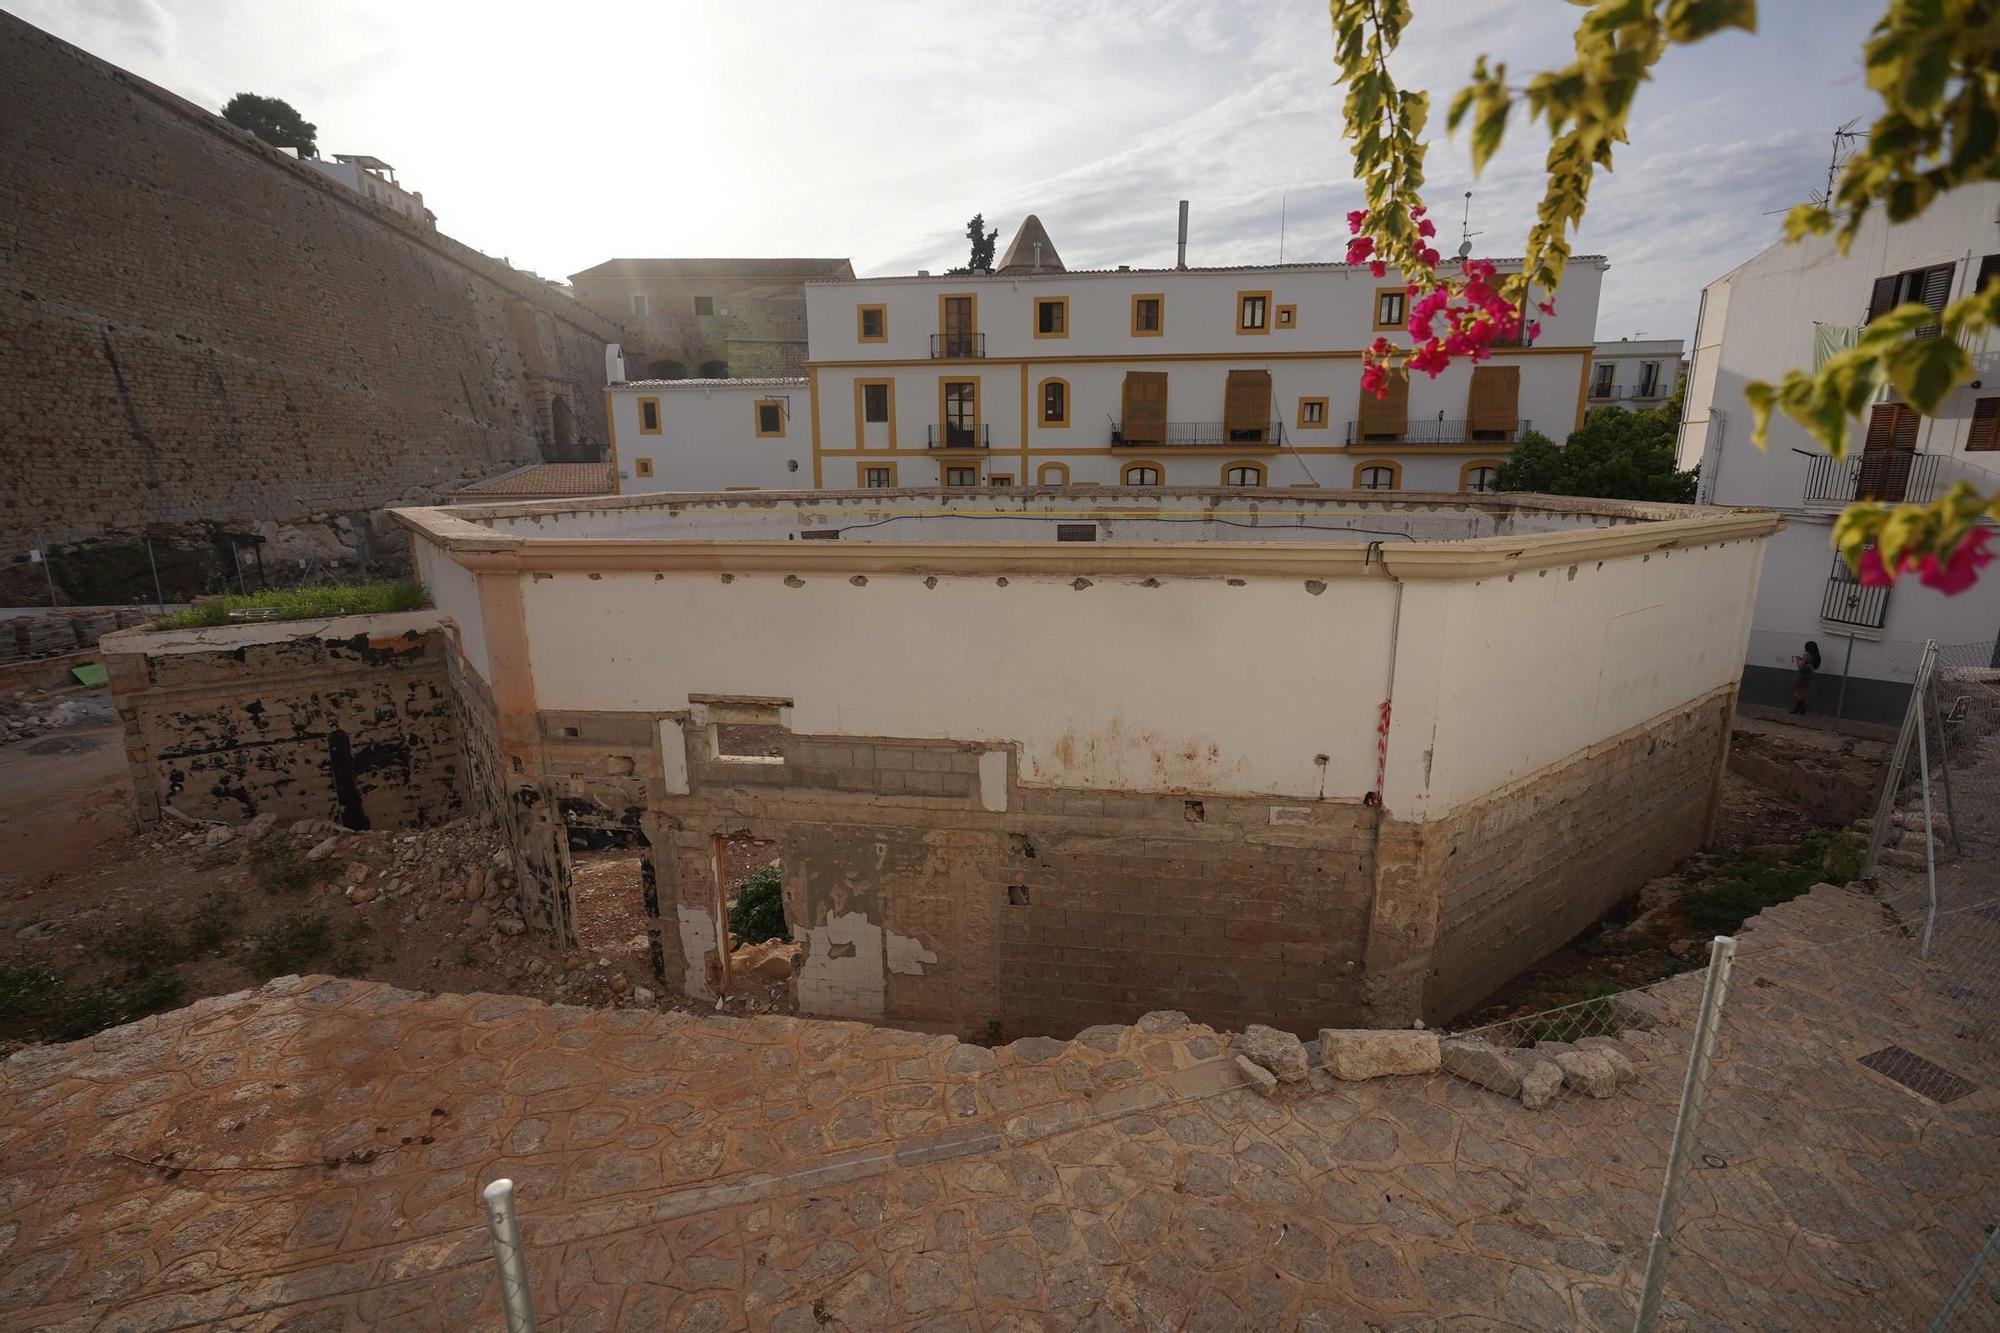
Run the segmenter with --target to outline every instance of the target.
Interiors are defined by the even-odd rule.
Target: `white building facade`
[[[1362,350],[1379,336],[1407,345],[1405,286],[1359,266],[1328,263],[1234,268],[1066,271],[1034,219],[1035,248],[994,273],[856,279],[807,283],[806,467],[783,484],[821,489],[963,486],[1222,485],[1457,492],[1487,490],[1520,436],[1531,427],[1561,442],[1582,421],[1604,260],[1573,258],[1553,316],[1541,316],[1536,343],[1495,348],[1489,360],[1395,382],[1387,399],[1361,393]],[[658,385],[612,389],[622,489],[712,489],[728,469],[656,460],[650,476],[637,475],[626,399],[653,394]],[[724,460],[753,452],[752,416],[736,411],[713,436],[694,426],[692,400],[661,394],[662,435],[686,437]],[[730,475],[728,485],[775,483],[746,475]]]
[[[802,489],[812,486],[810,384],[806,377],[785,378],[642,380],[614,384],[608,393],[608,418],[612,426],[613,468],[620,492]]]
[[[1672,397],[1682,378],[1684,343],[1678,339],[1645,340],[1621,339],[1596,342],[1587,395],[1587,408],[1612,406],[1627,410],[1652,410],[1664,406]]]
[[[370,155],[336,154],[333,160],[300,158],[305,165],[356,192],[415,221],[426,222],[431,219],[420,192],[406,190],[397,182],[393,166]]]
[[[1991,335],[1968,348],[1976,366],[1974,382],[1953,392],[1934,416],[1921,416],[1886,388],[1864,422],[1852,426],[1848,457],[1835,462],[1799,424],[1780,414],[1772,422],[1766,451],[1755,449],[1743,387],[1751,381],[1773,382],[1846,343],[1874,315],[1909,299],[1940,307],[2000,278],[2000,184],[1961,189],[1936,201],[1919,219],[1892,227],[1878,211],[1868,216],[1845,258],[1828,238],[1771,247],[1704,289],[1679,449],[1679,466],[1701,468],[1699,500],[1716,505],[1765,507],[1783,511],[1791,521],[1768,543],[1744,681],[1746,702],[1790,705],[1796,658],[1809,640],[1819,645],[1823,665],[1808,693],[1810,710],[1873,720],[1900,716],[1923,641],[1937,639],[1947,664],[1972,667],[1993,664],[2000,627],[2000,579],[1990,572],[1973,589],[1949,599],[1907,577],[1890,589],[1866,589],[1854,582],[1831,548],[1833,520],[1856,499],[1921,502],[1934,499],[1962,479],[1988,492],[2000,482],[2000,341]]]

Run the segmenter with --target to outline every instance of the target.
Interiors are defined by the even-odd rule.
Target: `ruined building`
[[[728,989],[722,842],[757,838],[782,862],[786,916],[806,955],[795,985],[806,1013],[1055,1035],[1173,1007],[1218,1025],[1399,1025],[1457,1014],[1703,843],[1715,807],[1758,561],[1779,520],[1762,513],[1543,497],[1166,488],[1142,492],[1082,488],[1062,493],[923,491],[620,497],[400,511],[444,633],[465,798],[501,812],[513,831],[529,924],[570,939],[569,832],[587,827],[637,833],[646,846],[646,902],[661,982],[697,997]]]
[[[154,592],[144,540],[150,537],[168,596],[208,590],[242,547],[263,563],[375,556],[401,532],[378,517],[384,505],[428,502],[462,485],[540,460],[597,460],[605,455],[606,348],[624,337],[617,325],[543,284],[329,178],[209,112],[3,13],[0,17],[0,213],[9,223],[0,270],[0,598],[45,600],[42,567],[28,564],[28,549],[55,546],[54,575],[70,601],[111,601]]]
[[[797,374],[807,355],[805,282],[852,279],[855,271],[847,258],[615,258],[569,276],[578,301],[631,331],[626,360],[632,377],[663,380],[757,377]]]

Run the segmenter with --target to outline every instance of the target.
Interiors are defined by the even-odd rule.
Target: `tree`
[[[1541,312],[1553,313],[1553,301],[1598,168],[1610,169],[1639,89],[1670,46],[1691,44],[1728,27],[1756,31],[1756,0],[1582,0],[1572,64],[1510,84],[1505,65],[1476,59],[1469,84],[1450,101],[1447,129],[1468,125],[1475,172],[1497,152],[1518,101],[1550,131],[1545,192],[1524,245],[1522,270],[1501,280],[1490,261],[1466,261],[1455,276],[1441,273],[1421,192],[1429,95],[1396,86],[1387,64],[1411,15],[1409,0],[1329,0],[1345,125],[1367,206],[1349,214],[1351,263],[1367,263],[1378,276],[1394,265],[1409,285],[1408,350],[1379,337],[1364,355],[1363,386],[1385,394],[1387,376],[1421,370],[1433,377],[1457,358],[1484,359],[1491,345],[1539,333],[1525,307],[1539,288]],[[2000,24],[1986,0],[1891,0],[1863,49],[1866,82],[1884,103],[1862,149],[1850,158],[1825,209],[1802,205],[1787,218],[1786,240],[1832,232],[1844,252],[1866,208],[1880,206],[1893,223],[1917,217],[1942,192],[1961,184],[2000,179]],[[2000,324],[2000,281],[1937,311],[1909,303],[1874,319],[1852,347],[1826,359],[1817,370],[1745,387],[1761,449],[1771,413],[1781,409],[1805,426],[1836,458],[1845,454],[1850,429],[1888,381],[1921,413],[1932,414],[1975,370],[1963,344]],[[1949,594],[1970,586],[1991,557],[1982,518],[2000,521],[2000,500],[1961,482],[1931,506],[1853,504],[1835,526],[1836,545],[1862,582],[1881,587],[1906,572]]]
[[[276,147],[296,149],[301,157],[317,157],[316,125],[305,121],[297,110],[281,99],[240,92],[225,105],[222,114],[229,122],[254,134],[263,141]]]
[[[1676,503],[1692,502],[1696,493],[1697,473],[1675,468],[1679,404],[1673,403],[1656,410],[1626,411],[1611,406],[1592,411],[1561,449],[1540,432],[1526,432],[1498,473],[1497,483],[1500,490]]]
[[[984,231],[983,213],[976,213],[968,222],[965,233],[970,242],[970,258],[967,268],[951,271],[957,273],[984,273],[992,271],[997,241],[998,230]]]

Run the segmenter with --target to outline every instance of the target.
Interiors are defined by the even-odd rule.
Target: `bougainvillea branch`
[[[1364,352],[1364,386],[1382,395],[1391,376],[1421,370],[1433,377],[1458,358],[1482,359],[1496,342],[1535,338],[1539,328],[1524,316],[1530,294],[1540,289],[1544,314],[1559,284],[1598,169],[1610,168],[1638,91],[1666,51],[1731,27],[1756,31],[1756,0],[1590,0],[1576,31],[1574,62],[1511,86],[1506,67],[1481,57],[1447,112],[1449,130],[1468,125],[1475,173],[1498,152],[1517,101],[1549,128],[1546,182],[1519,271],[1499,279],[1489,261],[1468,261],[1441,275],[1422,196],[1427,95],[1397,88],[1387,65],[1411,17],[1408,0],[1329,0],[1337,63],[1347,92],[1342,112],[1367,206],[1350,214],[1349,260],[1382,275],[1393,266],[1407,283],[1409,349],[1380,338]],[[1849,160],[1826,210],[1803,205],[1787,219],[1787,240],[1834,231],[1844,253],[1867,208],[1881,206],[1891,221],[1907,221],[1956,184],[2000,178],[2000,10],[1989,0],[1891,0],[1864,51],[1869,85],[1886,104],[1863,149]],[[1816,371],[1746,388],[1761,449],[1772,411],[1783,409],[1839,458],[1851,428],[1887,381],[1920,412],[1932,415],[1974,373],[1963,343],[2000,326],[2000,281],[1939,311],[1908,304],[1873,320],[1853,347],[1827,359]],[[1835,527],[1835,544],[1864,582],[1888,582],[1907,572],[1947,593],[1962,591],[1993,558],[1982,519],[2000,523],[2000,500],[1962,484],[1931,506],[1850,505]]]

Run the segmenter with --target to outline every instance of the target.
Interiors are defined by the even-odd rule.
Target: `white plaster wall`
[[[450,618],[458,628],[462,656],[469,666],[490,686],[492,676],[476,575],[448,558],[439,548],[418,538],[411,543],[417,575],[438,614]]]
[[[804,733],[1019,742],[1023,781],[1084,788],[1354,798],[1374,786],[1376,715],[1387,681],[1396,586],[1386,580],[1332,580],[1320,596],[1289,580],[1168,580],[1151,589],[1134,579],[1103,579],[1080,591],[1058,578],[942,577],[934,589],[915,576],[808,577],[802,587],[787,587],[781,576],[610,573],[529,579],[522,585],[537,703],[543,709],[668,711],[686,708],[690,693],[790,697],[794,729]]]
[[[806,489],[812,487],[810,398],[806,381],[778,384],[724,384],[711,387],[619,386],[610,391],[621,493],[724,490],[736,487],[767,489]],[[781,437],[757,437],[755,403],[771,398],[787,404]],[[649,435],[640,430],[639,401],[651,397],[660,402],[661,432]],[[651,460],[654,476],[639,476],[638,460]]]
[[[1738,679],[1763,543],[1738,541],[1581,564],[1474,582],[1412,582],[1404,585],[1385,806],[1400,818],[1433,818]]]

